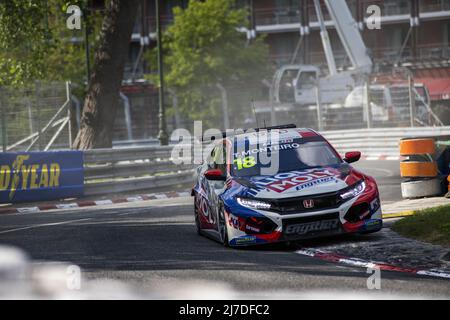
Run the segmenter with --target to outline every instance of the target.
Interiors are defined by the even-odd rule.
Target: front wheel
[[[228,227],[226,221],[224,208],[222,203],[221,205],[220,203],[219,210],[218,224],[220,236],[222,244],[226,247],[230,246],[229,245],[228,232]]]

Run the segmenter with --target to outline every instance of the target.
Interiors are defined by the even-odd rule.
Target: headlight
[[[263,209],[267,210],[271,208],[271,204],[267,202],[259,200],[255,200],[246,198],[237,197],[237,202],[241,205],[248,208],[255,209]]]
[[[344,191],[340,194],[341,199],[346,200],[355,197],[359,195],[365,190],[366,186],[365,182],[363,181],[361,181],[361,182],[349,189]]]

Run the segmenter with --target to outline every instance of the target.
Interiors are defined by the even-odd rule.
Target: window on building
[[[290,0],[276,0],[275,3],[277,9],[283,8],[286,9],[294,8],[298,6],[298,1]]]
[[[300,13],[299,8],[298,1],[288,0],[276,0],[275,3],[276,8],[275,9],[274,13],[276,21],[274,22],[279,23],[287,23],[298,22],[299,20],[299,15]]]
[[[382,14],[385,15],[396,15],[409,14],[410,12],[410,6],[411,4],[409,0],[387,0],[383,2],[383,9]]]

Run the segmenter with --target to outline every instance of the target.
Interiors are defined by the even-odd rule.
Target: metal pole
[[[253,0],[249,0],[250,20],[250,37],[249,42],[251,42],[256,35],[256,24],[254,3]]]
[[[304,64],[310,64],[310,59],[311,53],[309,49],[310,47],[310,36],[309,21],[310,23],[309,9],[308,0],[302,0],[300,3],[300,8],[301,12],[302,22],[304,32],[303,36],[305,37],[301,56],[302,56],[302,58],[301,62]]]
[[[368,80],[366,79],[364,88],[365,102],[365,107],[367,122],[367,127],[369,130],[372,126],[372,116],[370,100],[370,88]]]
[[[411,75],[408,75],[409,92],[410,108],[410,126],[412,127],[416,126],[414,125],[415,113],[415,100],[414,87],[414,83],[413,79]]]
[[[173,89],[169,88],[167,89],[168,93],[172,96],[172,106],[174,111],[175,123],[176,128],[181,128],[181,118],[178,106],[178,99],[176,93]]]
[[[42,90],[40,82],[38,82],[36,83],[37,95],[38,99],[37,100],[37,108],[38,128],[38,134],[37,138],[38,146],[38,150],[41,151],[42,149],[42,132],[41,113],[41,107],[43,104],[41,103],[41,99],[43,99]],[[32,142],[31,146],[33,144]]]
[[[322,120],[322,116],[320,90],[318,83],[316,87],[316,92],[317,116],[317,127],[318,131],[322,131],[323,129]]]
[[[230,128],[229,118],[228,107],[228,103],[227,92],[225,88],[219,83],[216,84],[217,87],[220,91],[221,92],[222,108],[223,122],[224,130],[225,131]]]
[[[73,140],[72,131],[73,130],[72,125],[72,114],[71,95],[71,87],[70,82],[66,82],[66,97],[67,101],[69,101],[67,114],[68,120],[68,135],[69,145],[69,149],[72,149],[72,144]]]
[[[167,126],[165,117],[164,94],[164,87],[163,66],[163,62],[162,41],[160,19],[159,0],[155,0],[156,16],[157,37],[158,51],[157,49],[158,61],[158,65],[159,83],[160,81],[159,90],[159,132],[158,137],[161,145],[168,145],[168,141]]]
[[[34,132],[33,117],[31,105],[31,102],[28,96],[26,100],[27,105],[28,117],[29,127],[30,131],[30,135],[32,135]]]
[[[325,25],[323,16],[319,0],[314,0],[314,4],[316,9],[316,12],[319,23],[320,29],[320,33],[322,41],[328,66],[330,73],[331,76],[336,75],[337,73],[336,65],[328,33]]]
[[[277,74],[276,72],[272,79],[271,83],[267,82],[269,81],[263,80],[263,84],[264,84],[269,87],[269,92],[270,112],[270,122],[271,126],[276,126],[277,124],[277,120],[275,108],[274,103],[275,103],[275,99],[274,94],[275,90],[279,89],[280,88],[276,88],[277,78]],[[255,117],[256,119],[256,115],[255,113]]]
[[[85,46],[86,71],[87,83],[88,86],[89,84],[91,72],[90,69],[90,56],[89,51],[90,53],[89,37],[89,33],[88,14],[88,3],[86,4],[86,8],[84,11],[85,32],[84,36]]]
[[[130,108],[130,104],[129,99],[126,95],[121,92],[119,92],[119,95],[123,102],[125,118],[125,120],[127,131],[127,136],[128,140],[133,140],[132,128],[132,124]]]
[[[0,102],[1,118],[1,122],[2,144],[2,148],[3,152],[6,152],[7,150],[6,128],[6,114],[3,101],[3,90],[0,90]]]
[[[271,84],[269,91],[270,109],[270,118],[271,126],[276,126],[277,124],[277,120],[275,108],[274,103],[274,95],[273,91],[274,91],[273,87]]]

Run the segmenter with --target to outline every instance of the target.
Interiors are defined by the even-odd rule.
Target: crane
[[[312,105],[316,103],[317,99],[317,90],[320,89],[321,103],[328,104],[343,103],[348,94],[368,75],[372,72],[373,63],[368,51],[364,43],[358,27],[345,0],[324,0],[325,4],[333,22],[346,53],[351,63],[351,67],[346,70],[338,71],[332,49],[319,0],[314,0],[315,8],[317,15],[320,28],[320,33],[329,71],[328,75],[322,75],[320,70],[317,66],[293,64],[283,66],[277,70],[273,78],[272,84],[273,98],[275,102],[291,102],[302,105]]]

